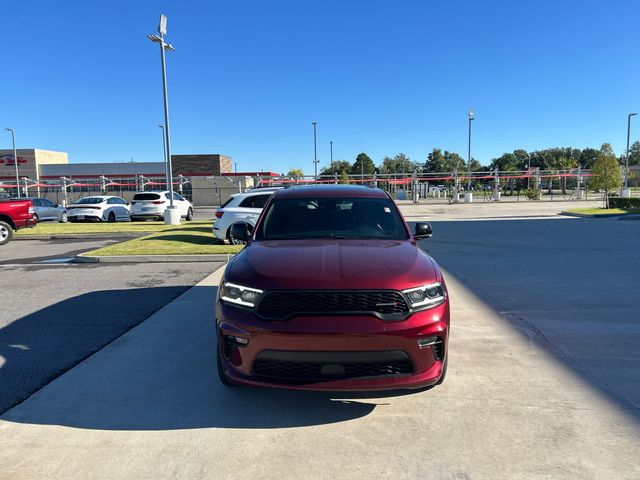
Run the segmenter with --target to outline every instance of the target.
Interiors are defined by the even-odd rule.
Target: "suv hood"
[[[441,280],[441,274],[430,257],[409,241],[381,240],[323,240],[296,240],[255,242],[234,257],[228,266],[225,275],[227,281],[264,290],[285,289],[393,289],[400,290]]]

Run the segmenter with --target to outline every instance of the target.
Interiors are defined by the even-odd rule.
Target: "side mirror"
[[[131,205],[131,202],[126,202],[126,205],[129,206]]]
[[[246,243],[250,241],[252,236],[253,230],[253,226],[245,222],[239,222],[232,224],[230,235],[231,239],[231,243],[237,244],[240,243]]]
[[[415,224],[415,230],[414,237],[416,240],[429,238],[433,235],[432,229],[430,223],[423,222],[419,222]]]

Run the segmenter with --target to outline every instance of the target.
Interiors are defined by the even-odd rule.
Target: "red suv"
[[[384,191],[367,187],[335,185],[293,187],[275,192],[266,205],[254,229],[247,223],[234,223],[232,236],[247,241],[247,247],[229,262],[218,290],[216,308],[218,374],[225,385],[245,384],[259,386],[320,390],[377,390],[403,388],[420,388],[441,383],[446,373],[450,315],[447,290],[443,276],[435,261],[417,246],[416,240],[432,236],[429,223],[417,223],[413,235],[393,201]]]

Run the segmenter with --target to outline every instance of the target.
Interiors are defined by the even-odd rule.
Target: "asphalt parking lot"
[[[449,375],[442,386],[425,391],[360,394],[327,394],[221,387],[215,375],[215,338],[211,317],[217,277],[210,277],[1,417],[0,424],[0,477],[13,478],[334,478],[535,479],[635,479],[640,477],[640,300],[637,290],[639,222],[608,219],[549,219],[536,219],[433,222],[434,238],[422,242],[445,270],[452,301],[452,328]]]
[[[0,399],[0,413],[23,400],[44,385],[141,322],[220,266],[215,263],[199,263],[186,267],[181,264],[65,264],[75,253],[103,246],[114,240],[72,240],[40,241],[13,241],[0,249]]]

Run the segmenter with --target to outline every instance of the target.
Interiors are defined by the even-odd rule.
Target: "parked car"
[[[131,204],[131,220],[158,220],[164,218],[164,212],[170,204],[170,191],[150,191],[148,192],[139,192],[134,195]],[[177,193],[173,191],[174,207],[180,211],[180,216],[188,221],[193,220],[193,206],[189,201]]]
[[[66,209],[64,206],[55,203],[48,199],[39,197],[27,197],[32,201],[36,219],[39,222],[50,220],[62,223],[66,223],[68,220]]]
[[[115,196],[104,196],[101,195],[81,198],[67,207],[67,212],[68,220],[72,222],[83,221],[103,221],[107,222],[126,221],[130,221],[130,217],[129,212],[130,204],[122,198]]]
[[[34,215],[34,209],[31,199],[20,199],[10,200],[0,200],[0,245],[4,245],[11,241],[14,231],[23,228],[36,226],[37,220]]]
[[[216,220],[212,228],[214,236],[220,240],[228,240],[229,243],[240,244],[245,243],[237,239],[231,238],[231,225],[237,222],[246,222],[254,226],[264,206],[274,191],[282,189],[282,187],[273,187],[271,188],[258,188],[232,195],[229,200],[216,210],[215,214]]]
[[[239,384],[313,390],[378,390],[403,388],[414,389],[442,383],[447,371],[450,316],[448,294],[443,274],[434,260],[417,246],[417,241],[432,236],[429,223],[416,223],[412,233],[391,197],[382,190],[359,186],[330,185],[287,188],[273,193],[255,227],[248,223],[234,223],[232,235],[247,242],[247,246],[227,264],[216,298],[217,365],[220,380],[227,386]]]

